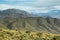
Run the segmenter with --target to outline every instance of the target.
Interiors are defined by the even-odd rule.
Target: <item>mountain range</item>
[[[59,16],[60,16],[60,11],[58,10],[52,10],[51,12],[44,14],[45,13],[35,14],[31,13],[30,15],[30,13],[23,10],[15,9],[9,9],[1,11],[0,12],[0,28],[3,28],[13,30],[23,30],[36,31],[41,31],[45,32],[56,33],[60,34],[60,19],[56,17]],[[57,12],[56,13],[56,11],[57,11]]]

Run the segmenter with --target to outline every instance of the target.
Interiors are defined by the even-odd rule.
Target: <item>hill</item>
[[[36,17],[29,17],[23,18],[25,17],[19,18],[11,18],[7,17],[9,18],[0,19],[0,28],[15,29],[16,30],[23,30],[36,31],[41,31],[54,33],[60,33],[60,25],[58,24],[60,24],[59,20],[60,22],[60,19],[52,18],[48,18]]]

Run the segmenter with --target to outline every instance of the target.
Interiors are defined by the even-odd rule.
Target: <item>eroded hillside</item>
[[[19,18],[11,18],[7,17],[7,18],[0,19],[0,26],[1,28],[5,28],[17,30],[23,30],[36,31],[40,31],[47,32],[56,33],[60,33],[60,21],[59,23],[60,19],[53,18],[49,18],[37,17],[29,17],[23,18],[25,17]]]

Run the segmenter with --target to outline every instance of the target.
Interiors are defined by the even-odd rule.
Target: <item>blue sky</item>
[[[43,12],[48,12],[48,11],[53,9],[60,10],[60,0],[0,0],[0,10],[4,10],[10,8],[14,8],[23,10],[30,11]]]

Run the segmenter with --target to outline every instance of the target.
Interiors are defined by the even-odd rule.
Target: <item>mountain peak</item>
[[[2,10],[1,14],[0,12],[1,16],[0,14],[1,18],[2,16],[5,17],[19,17],[23,16],[26,17],[28,13],[29,12],[23,11],[25,10],[13,9],[8,9],[6,10]]]

